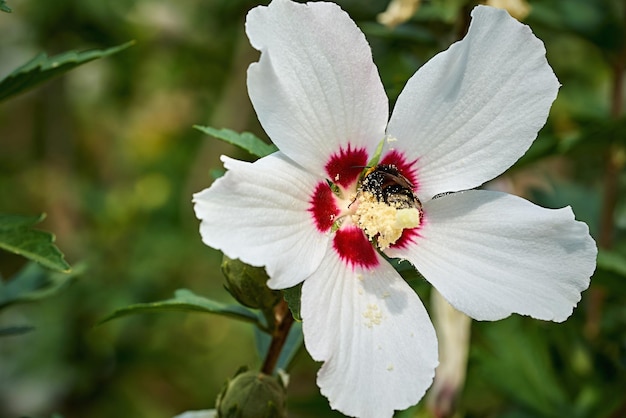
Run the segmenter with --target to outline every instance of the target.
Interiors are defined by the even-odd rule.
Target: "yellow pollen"
[[[369,328],[371,328],[376,325],[380,325],[382,321],[383,317],[382,312],[379,307],[375,304],[368,304],[365,312],[362,314],[366,321],[365,325]]]
[[[358,197],[358,206],[352,217],[353,222],[363,230],[370,240],[376,239],[377,244],[380,250],[384,250],[397,241],[401,236],[404,229],[414,228],[420,225],[421,219],[421,215],[419,209],[415,208],[397,208],[383,202],[379,202],[373,194],[369,192],[363,192]]]

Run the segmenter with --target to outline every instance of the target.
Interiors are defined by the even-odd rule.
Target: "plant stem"
[[[265,359],[261,369],[261,372],[268,375],[272,375],[290,330],[294,322],[294,319],[288,307],[287,303],[283,300],[274,309],[275,318],[274,327],[272,334],[272,339]]]
[[[613,247],[614,225],[614,215],[618,200],[619,192],[619,175],[624,165],[622,155],[623,151],[618,144],[614,143],[609,146],[605,160],[606,164],[604,174],[604,185],[599,234],[598,239],[598,246],[602,249],[609,249]],[[624,74],[626,67],[626,48],[616,58],[612,64],[613,76],[613,84],[611,94],[611,117],[616,120],[622,115]],[[607,292],[605,288],[600,286],[593,286],[590,290],[590,299],[587,320],[585,326],[585,332],[588,338],[593,339],[599,334],[602,311]]]
[[[605,248],[611,248],[613,244],[613,235],[614,213],[617,202],[618,192],[618,177],[623,165],[620,156],[620,150],[618,145],[614,144],[609,147],[606,162],[604,181],[604,191],[599,240],[600,247]],[[611,117],[616,120],[621,116],[622,110],[623,96],[624,72],[626,69],[626,50],[615,60],[612,66],[613,72],[613,88],[611,94]]]

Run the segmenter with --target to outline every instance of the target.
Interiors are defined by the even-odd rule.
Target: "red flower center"
[[[330,233],[335,229],[333,239],[333,247],[340,259],[353,268],[373,269],[380,264],[380,258],[375,247],[359,225],[355,224],[352,218],[359,204],[355,201],[357,194],[357,183],[360,175],[366,167],[368,160],[368,155],[366,150],[362,148],[357,149],[349,146],[341,149],[330,157],[325,167],[329,180],[320,181],[315,188],[311,196],[309,210],[317,228],[320,233]],[[402,153],[394,150],[387,153],[381,158],[379,166],[393,166],[405,181],[402,188],[412,186],[412,193],[416,190],[419,184],[417,178],[416,161],[408,161]],[[391,247],[404,247],[413,241],[419,228],[402,229],[402,235]]]

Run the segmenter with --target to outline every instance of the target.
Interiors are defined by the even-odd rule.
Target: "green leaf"
[[[418,14],[415,16],[421,21],[425,20],[432,21],[442,21],[451,24],[457,21],[462,12],[462,8],[469,2],[466,0],[435,0],[431,2],[425,2],[421,4]]]
[[[238,305],[229,305],[199,296],[186,289],[180,289],[175,292],[174,298],[163,301],[157,302],[135,304],[122,308],[116,310],[98,322],[98,324],[102,324],[111,320],[131,315],[145,313],[173,311],[186,312],[198,312],[216,314],[240,320],[254,324],[261,329],[266,330],[266,328],[260,321],[258,316],[253,312],[248,309]]]
[[[548,324],[540,328],[533,322],[517,316],[512,316],[505,320],[490,323],[486,326],[477,325],[472,332],[480,336],[482,344],[474,348],[475,371],[480,374],[475,377],[488,384],[507,396],[512,402],[523,406],[529,410],[528,416],[554,417],[577,416],[572,411],[574,407],[569,400],[565,387],[559,376],[552,360],[547,330],[555,330],[558,325]]]
[[[28,263],[25,267],[6,283],[0,281],[0,309],[4,308],[12,304],[30,302],[52,296],[72,281],[81,269],[74,269],[72,274],[52,272],[35,263]]]
[[[81,52],[69,51],[49,58],[44,52],[38,55],[30,61],[15,70],[0,82],[0,102],[36,86],[56,76],[66,72],[78,66],[96,59],[108,56],[124,50],[134,44],[134,40],[127,43],[114,47],[102,50],[93,50]]]
[[[620,275],[626,277],[626,256],[622,254],[612,251],[600,249],[598,253],[597,262],[597,266],[604,269]]]
[[[251,154],[258,157],[264,157],[277,151],[278,149],[275,145],[266,143],[262,140],[253,134],[248,132],[238,133],[229,129],[223,129],[219,130],[212,127],[194,125],[194,128],[204,133],[212,136],[216,138],[237,146],[247,151]]]
[[[28,216],[4,214],[0,214],[0,248],[13,253],[23,256],[44,266],[53,270],[64,272],[69,272],[71,268],[68,263],[64,260],[63,255],[53,243],[55,239],[54,235],[50,233],[38,230],[32,228],[33,225],[40,222],[45,218],[45,213],[38,216]]]
[[[616,53],[624,48],[624,41],[626,37],[623,15],[623,1],[606,1],[571,0],[563,2],[535,2],[532,7],[532,13],[530,17],[532,21],[544,25],[553,30],[570,32],[598,46],[602,51]]]
[[[12,11],[12,9],[5,4],[7,3],[3,0],[0,0],[0,10],[4,12],[11,13]]]
[[[293,316],[296,321],[303,321],[300,314],[301,298],[301,294],[302,282],[294,287],[283,290],[283,296],[288,305],[291,312]]]
[[[0,337],[20,335],[31,331],[35,328],[31,326],[12,326],[10,327],[4,328],[0,328]]]
[[[53,413],[50,418],[64,418],[61,414],[55,413]],[[24,418],[32,418],[30,417],[21,417]]]

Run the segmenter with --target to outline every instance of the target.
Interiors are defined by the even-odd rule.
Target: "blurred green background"
[[[190,196],[210,184],[222,153],[249,160],[249,154],[193,130],[193,124],[252,131],[265,139],[246,95],[245,70],[259,55],[248,44],[242,27],[247,10],[263,2],[248,0],[191,0],[179,2],[160,0],[14,0],[7,3],[14,13],[0,13],[0,79],[41,51],[51,55],[65,51],[104,48],[135,40],[136,45],[118,54],[86,64],[23,95],[0,104],[0,212],[35,215],[44,211],[48,215],[41,228],[56,233],[57,243],[71,265],[85,268],[74,283],[50,299],[1,311],[0,325],[17,324],[34,325],[36,330],[22,335],[0,338],[0,417],[48,417],[56,411],[66,418],[143,417],[166,418],[190,409],[210,409],[223,382],[243,364],[258,368],[252,327],[226,319],[200,314],[165,313],[124,318],[96,327],[97,321],[117,308],[134,303],[169,299],[175,290],[184,287],[218,300],[230,301],[219,268],[221,254],[201,244]],[[457,417],[626,417],[626,172],[626,134],[624,73],[626,65],[626,6],[622,0],[535,0],[524,20],[545,43],[549,60],[563,86],[546,126],[529,152],[495,185],[549,207],[573,206],[577,218],[586,222],[602,248],[598,269],[573,316],[562,325],[515,317],[494,323],[473,323],[467,384],[458,401]],[[414,70],[461,35],[473,3],[462,0],[426,0],[412,19],[391,30],[375,21],[388,5],[387,0],[339,0],[365,32],[392,103]],[[290,417],[334,416],[315,384],[316,364],[301,350],[293,366],[289,391]],[[0,251],[0,272],[5,279],[21,269],[25,259]],[[419,281],[416,288],[428,306],[428,285]],[[403,418],[427,413],[420,406],[404,413]]]

